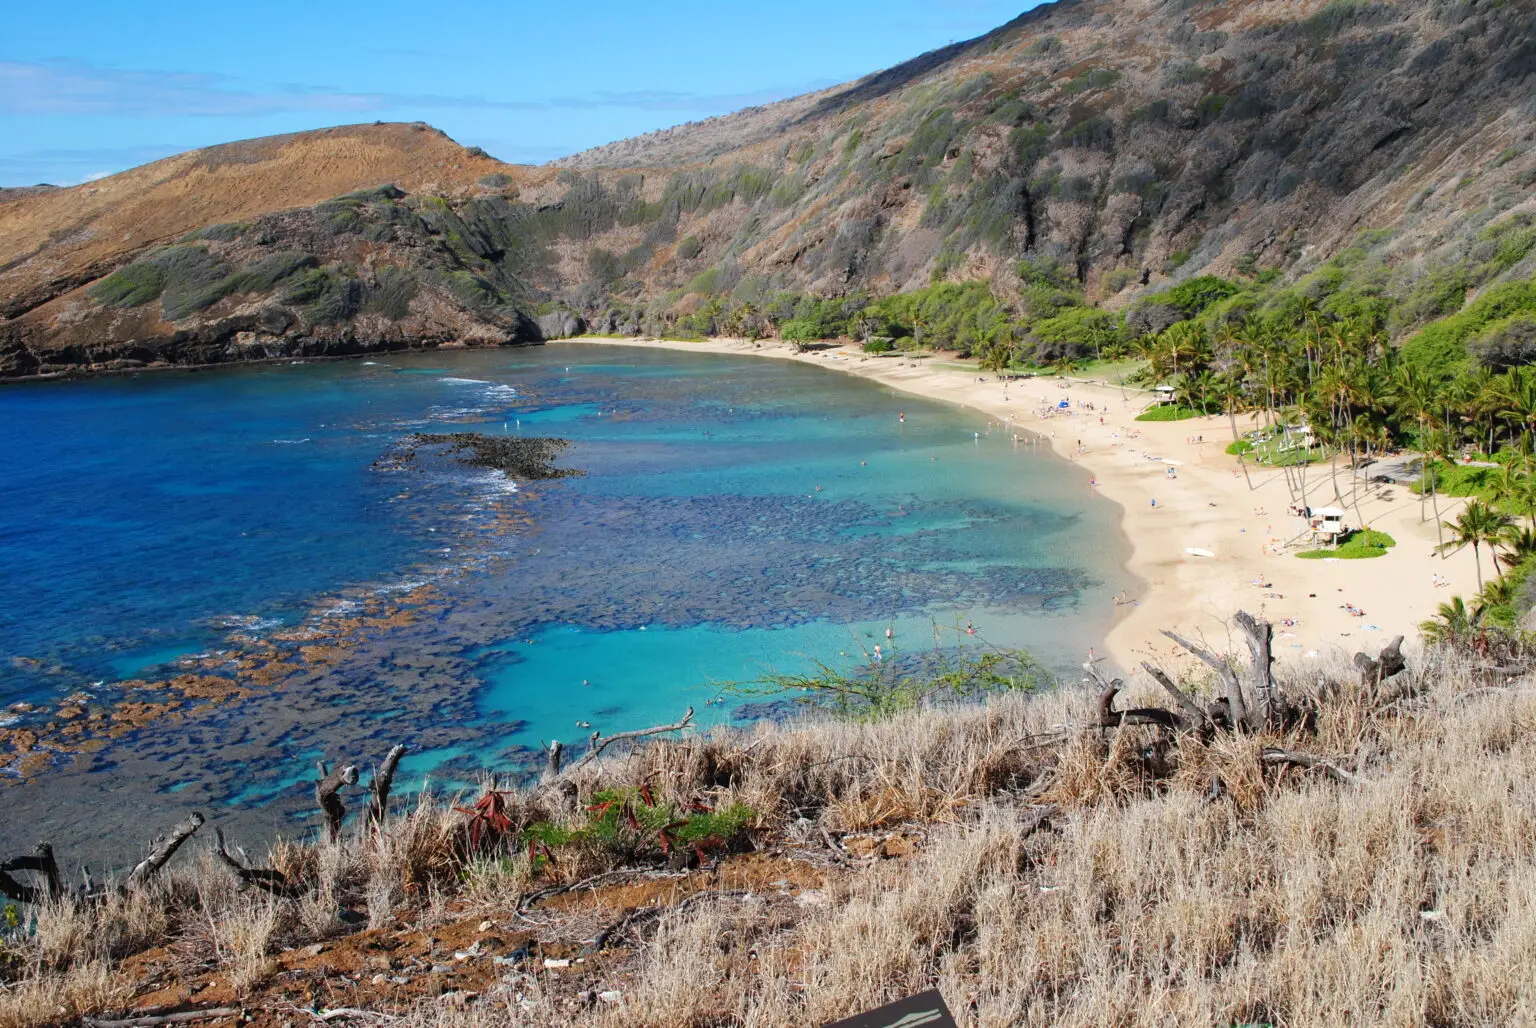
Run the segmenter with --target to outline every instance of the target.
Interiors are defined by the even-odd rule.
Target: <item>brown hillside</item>
[[[1063,300],[1135,309],[1169,286],[1206,273],[1296,284],[1351,247],[1355,293],[1391,307],[1390,330],[1400,338],[1488,287],[1532,277],[1536,253],[1525,241],[1536,210],[1536,0],[1060,0],[974,40],[945,47],[842,87],[589,150],[547,169],[510,167],[470,153],[426,126],[362,126],[228,145],[174,158],[96,183],[0,203],[0,377],[433,345],[515,342],[592,327],[615,334],[771,332],[828,296],[850,303],[945,281],[985,280],[1023,340]],[[1341,285],[1332,279],[1304,287],[1319,302]],[[356,193],[388,182],[405,196]],[[928,342],[973,345],[952,332]]]
[[[241,141],[188,152],[86,184],[24,195],[0,208],[0,315],[14,317],[64,290],[97,277],[151,245],[173,241],[190,231],[210,224],[244,220],[275,210],[308,205],[354,190],[391,182],[409,191],[452,191],[498,171],[520,180],[547,178],[547,173],[509,166],[486,156],[471,153],[438,130],[420,123],[352,125]]]

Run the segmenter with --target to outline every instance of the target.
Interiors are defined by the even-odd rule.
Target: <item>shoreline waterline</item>
[[[1360,501],[1349,505],[1350,523],[1357,519],[1396,538],[1398,547],[1376,560],[1301,560],[1274,547],[1296,536],[1300,520],[1286,514],[1292,499],[1282,470],[1246,468],[1224,451],[1232,433],[1226,417],[1214,416],[1175,422],[1135,422],[1152,394],[1117,386],[1056,378],[1004,379],[971,366],[937,368],[926,355],[915,360],[904,354],[872,356],[842,345],[800,353],[778,340],[713,339],[701,342],[583,337],[546,345],[621,346],[790,360],[856,375],[916,396],[961,405],[1035,435],[1059,457],[1082,468],[1089,487],[1120,508],[1119,529],[1131,551],[1124,570],[1143,585],[1139,595],[1129,596],[1095,654],[1127,673],[1145,661],[1187,668],[1192,658],[1160,634],[1165,629],[1204,639],[1220,652],[1240,646],[1227,624],[1238,609],[1267,617],[1275,624],[1274,658],[1287,664],[1345,659],[1358,649],[1374,653],[1399,634],[1416,643],[1417,626],[1453,595],[1475,593],[1473,554],[1437,555],[1435,522],[1420,518],[1420,499],[1402,487],[1362,486]],[[1314,469],[1313,503],[1334,491],[1325,469]],[[1045,418],[1039,411],[1063,398],[1072,399],[1073,416]],[[1457,500],[1441,506],[1440,519],[1452,517]],[[1238,420],[1239,432],[1258,425],[1254,417]],[[1347,467],[1337,488],[1351,490]]]

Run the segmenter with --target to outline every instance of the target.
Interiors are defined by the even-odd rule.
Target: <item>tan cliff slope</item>
[[[281,209],[308,205],[355,190],[391,182],[411,191],[449,191],[469,185],[484,175],[500,172],[524,178],[549,177],[541,172],[509,166],[461,147],[443,133],[423,124],[382,123],[345,126],[240,141],[187,152],[78,186],[34,192],[0,200],[0,314],[13,318],[39,299],[105,273],[150,246],[172,242],[190,231],[215,223],[237,221]]]

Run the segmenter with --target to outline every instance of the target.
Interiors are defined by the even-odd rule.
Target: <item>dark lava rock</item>
[[[570,444],[568,440],[549,437],[524,437],[490,436],[477,433],[453,433],[449,434],[415,434],[409,442],[418,446],[442,446],[459,462],[471,466],[498,469],[510,476],[526,480],[543,480],[577,476],[583,473],[578,470],[558,468],[553,465],[554,458]]]
[[[537,326],[542,337],[547,340],[566,338],[582,335],[586,330],[586,323],[582,317],[569,310],[558,310],[537,318]]]

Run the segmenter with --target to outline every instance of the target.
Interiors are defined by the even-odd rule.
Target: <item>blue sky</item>
[[[460,2],[445,4],[380,0],[361,5],[288,0],[229,4],[176,0],[76,0],[67,6],[11,4],[0,39],[0,186],[38,183],[73,184],[191,148],[261,135],[371,120],[428,121],[466,145],[479,145],[505,161],[538,163],[594,145],[842,82],[1002,24],[1035,4],[1034,0],[786,0],[771,4],[723,2]]]

